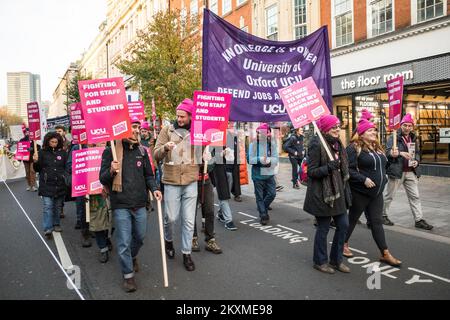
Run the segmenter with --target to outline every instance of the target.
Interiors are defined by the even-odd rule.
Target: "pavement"
[[[404,204],[398,216],[391,216],[397,226],[386,228],[386,236],[389,247],[394,256],[403,261],[401,269],[378,263],[379,253],[370,234],[364,225],[358,225],[355,230],[350,245],[356,257],[344,261],[352,269],[350,274],[337,273],[333,275],[323,274],[312,268],[312,257],[315,229],[312,223],[312,217],[300,210],[305,189],[291,190],[284,172],[290,172],[282,165],[279,177],[285,189],[279,193],[270,213],[271,219],[267,226],[260,226],[251,185],[243,187],[243,202],[230,201],[238,231],[228,231],[216,219],[215,228],[216,238],[223,251],[219,256],[206,251],[204,240],[200,239],[201,251],[191,254],[196,266],[196,271],[188,272],[183,267],[180,249],[180,229],[178,224],[174,229],[175,260],[167,260],[169,287],[163,287],[161,254],[156,211],[149,213],[147,236],[138,257],[140,270],[136,277],[138,292],[127,294],[122,289],[122,280],[116,250],[111,253],[110,260],[105,264],[98,263],[98,249],[93,238],[93,247],[82,249],[80,230],[74,230],[76,216],[74,203],[66,203],[60,241],[42,239],[42,202],[36,193],[25,191],[25,180],[7,181],[8,187],[0,180],[0,251],[2,255],[0,262],[0,299],[13,299],[130,300],[175,300],[181,306],[191,300],[262,300],[266,305],[275,300],[394,299],[403,300],[416,299],[435,300],[450,299],[450,249],[448,237],[431,232],[414,230]],[[80,271],[72,276],[80,289],[79,294],[68,287],[64,269],[69,270],[71,264]],[[431,182],[429,192],[421,185],[422,194],[436,194]],[[438,231],[448,228],[448,220],[444,219]],[[434,199],[445,201],[449,196],[442,193]],[[380,270],[374,274],[371,269],[377,265]],[[330,242],[334,231],[330,230]]]

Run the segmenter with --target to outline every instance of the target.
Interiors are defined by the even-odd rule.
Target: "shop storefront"
[[[342,139],[348,143],[360,117],[362,109],[366,108],[375,115],[380,134],[380,138],[384,144],[391,133],[388,129],[388,99],[386,87],[386,81],[401,74],[404,78],[403,113],[412,113],[417,123],[416,129],[419,139],[424,174],[450,177],[450,54],[446,54],[375,69],[339,76],[332,79],[334,111],[342,121]]]

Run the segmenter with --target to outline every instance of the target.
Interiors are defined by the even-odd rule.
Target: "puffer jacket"
[[[65,174],[66,170],[67,153],[61,149],[60,150],[50,149],[41,149],[38,154],[38,161],[34,163],[34,170],[39,173],[39,195],[45,197],[49,197],[53,198],[65,196],[66,192]]]

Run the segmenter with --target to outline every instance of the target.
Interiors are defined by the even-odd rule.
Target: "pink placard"
[[[290,86],[280,89],[279,92],[294,127],[295,128],[302,127],[320,118],[321,116],[331,114],[323,98],[312,77],[309,77],[299,82],[295,83]]]
[[[196,91],[194,93],[194,108],[192,116],[191,139],[191,145],[201,145],[222,146],[226,145],[226,130],[227,130],[231,101],[231,94],[218,93],[214,92]]]
[[[386,82],[387,86],[389,106],[389,126],[388,124],[389,129],[394,130],[398,129],[400,127],[401,115],[402,111],[403,89],[403,82],[404,80],[402,76],[400,76],[389,80]]]
[[[128,107],[130,119],[132,119],[135,117],[136,117],[142,122],[144,119],[145,121],[145,112],[144,103],[141,101],[135,101],[133,102],[128,102]]]
[[[79,81],[78,84],[83,113],[86,127],[87,137],[89,143],[96,143],[131,137],[132,132],[127,103],[123,79],[122,77],[113,78]]]
[[[30,141],[26,141],[22,142],[18,142],[17,145],[17,149],[15,155],[15,159],[18,160],[25,161],[29,161],[30,159],[30,150],[29,152],[30,145]]]
[[[41,139],[41,128],[40,113],[39,106],[37,102],[31,102],[27,104],[28,123],[29,127],[29,137],[32,141]]]
[[[93,148],[89,148],[73,151],[72,156],[72,197],[83,196],[89,194],[100,194],[102,191],[102,185],[99,180],[99,175],[101,164],[102,155],[105,148],[103,147],[97,147]]]
[[[72,138],[72,144],[87,144],[87,135],[86,130],[85,123],[82,110],[81,103],[75,103],[70,105],[70,122]]]

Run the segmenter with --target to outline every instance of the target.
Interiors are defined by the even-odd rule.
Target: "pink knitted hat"
[[[135,116],[134,115],[131,119],[131,123],[134,124],[132,123],[137,123],[141,124],[140,119]]]
[[[321,132],[325,133],[327,132],[333,127],[340,124],[340,121],[336,116],[332,115],[323,115],[317,122],[317,124]]]
[[[403,118],[401,121],[401,124],[406,123],[411,123],[413,125],[415,124],[414,120],[411,114],[409,113],[407,113]]]
[[[375,128],[375,124],[363,118],[359,121],[357,128],[357,131],[359,135],[361,135],[368,130],[372,128]]]
[[[188,114],[192,114],[193,105],[193,101],[191,99],[187,98],[185,99],[184,99],[182,103],[180,103],[176,109],[177,110],[181,110],[187,112]]]
[[[141,129],[150,130],[149,124],[148,122],[144,120],[141,125]]]
[[[370,121],[370,119],[374,118],[374,116],[371,112],[366,109],[364,109],[362,110],[361,119],[365,119]]]

